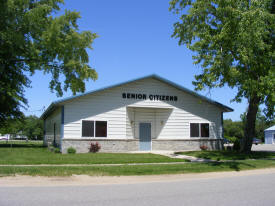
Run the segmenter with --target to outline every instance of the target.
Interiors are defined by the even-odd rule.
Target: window
[[[83,120],[82,123],[82,137],[94,137],[94,121],[87,121]]]
[[[83,120],[82,123],[82,137],[107,137],[107,121],[91,121]]]
[[[200,129],[201,133],[201,137],[209,137],[209,124],[208,123],[207,123],[200,124],[201,128]]]
[[[207,123],[190,123],[190,137],[209,137],[209,124]]]
[[[190,126],[190,136],[193,137],[199,137],[199,124],[197,123],[191,123]]]
[[[107,137],[107,122],[105,121],[96,121],[96,137]]]

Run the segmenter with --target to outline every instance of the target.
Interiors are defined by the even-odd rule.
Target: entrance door
[[[151,123],[140,123],[139,126],[139,142],[140,150],[143,151],[150,151],[151,149]]]

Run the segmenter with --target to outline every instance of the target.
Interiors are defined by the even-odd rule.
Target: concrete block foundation
[[[67,153],[67,148],[72,147],[76,149],[77,153],[89,153],[90,144],[98,142],[101,146],[100,152],[107,152],[120,153],[134,151],[139,151],[139,139],[126,139],[128,140],[120,139],[62,139],[61,148],[62,153]],[[223,149],[223,139],[180,139],[182,140],[176,139],[152,139],[152,150],[182,151],[187,150],[200,150],[200,145],[206,145],[208,148],[208,150],[219,150]]]

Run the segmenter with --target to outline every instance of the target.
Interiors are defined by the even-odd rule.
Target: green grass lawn
[[[187,160],[176,159],[172,159],[165,156],[146,153],[142,154],[116,153],[96,153],[74,154],[66,154],[54,153],[50,151],[46,148],[42,146],[42,143],[28,142],[30,143],[22,142],[14,142],[11,147],[10,143],[7,144],[4,140],[3,142],[0,142],[0,164],[10,165],[21,164],[78,164],[103,164],[136,163],[150,163],[173,162],[183,162]]]
[[[184,152],[182,154],[189,155],[216,160],[236,160],[236,161],[226,162],[193,163],[179,164],[143,165],[104,166],[97,166],[93,164],[145,163],[160,163],[186,161],[179,159],[174,159],[160,155],[149,154],[103,153],[69,154],[60,154],[51,152],[40,143],[34,142],[15,142],[11,145],[4,142],[0,142],[0,164],[9,165],[0,167],[0,176],[5,176],[18,174],[23,175],[59,176],[69,176],[75,174],[100,175],[113,175],[117,176],[124,175],[145,175],[168,174],[196,173],[207,172],[230,171],[235,171],[255,169],[275,167],[275,160],[248,160],[251,158],[275,158],[275,153],[254,152],[248,155],[225,151],[206,151]],[[38,164],[89,164],[89,166],[47,166],[39,167]],[[38,166],[11,166],[15,164],[36,165]],[[235,159],[246,159],[244,160],[237,160]]]
[[[74,174],[78,175],[82,174],[98,176],[103,176],[101,175],[110,176],[135,175],[148,175],[171,174],[200,173],[205,172],[214,172],[233,171],[237,171],[255,169],[268,168],[275,167],[275,161],[271,160],[239,160],[241,161],[225,162],[197,163],[178,164],[166,165],[138,165],[134,166],[130,165],[120,166],[89,166],[79,167],[81,166],[73,167],[68,167],[64,166],[58,167],[30,167],[14,167],[10,166],[4,167],[0,167],[0,176],[18,175],[45,176],[70,176]]]
[[[275,158],[275,152],[267,152],[253,151],[250,153],[249,154],[241,153],[233,151],[191,151],[187,152],[179,152],[176,154],[180,154],[192,156],[200,158],[215,160],[236,160],[255,159],[274,158]]]

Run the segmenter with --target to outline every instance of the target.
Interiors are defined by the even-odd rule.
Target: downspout
[[[60,150],[62,150],[62,140],[64,137],[64,105],[62,105],[61,110],[61,123],[60,127],[61,125],[60,132]]]
[[[43,144],[44,146],[48,146],[46,140],[46,119],[43,119]]]
[[[223,112],[221,112],[221,125],[222,129],[221,133],[222,135],[222,139],[224,139],[224,131],[223,118]]]

